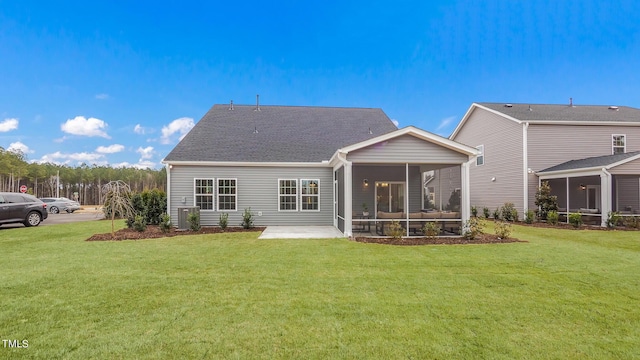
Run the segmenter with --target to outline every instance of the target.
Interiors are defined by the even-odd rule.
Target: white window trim
[[[615,154],[615,148],[619,148],[621,146],[614,146],[614,138],[617,136],[622,136],[623,138],[624,144],[623,149],[623,153],[626,153],[627,151],[627,147],[626,134],[612,134],[611,137],[611,147],[612,145],[611,152],[613,154]]]
[[[482,166],[486,163],[485,154],[485,148],[483,143],[482,145],[475,146],[477,147],[475,148],[481,152],[481,154],[476,157],[476,166]],[[482,164],[478,164],[478,161],[481,157],[482,159]]]
[[[320,212],[320,179],[311,179],[305,178],[307,179],[300,179],[300,185],[299,204],[299,208],[301,212]],[[302,190],[303,186],[302,185],[303,181],[316,181],[318,185],[318,194],[314,195],[304,194],[302,194]],[[303,204],[303,199],[302,201],[303,196],[310,196],[317,197],[318,209],[303,209],[302,202]]]
[[[299,197],[299,183],[298,179],[294,178],[279,178],[277,181],[277,211],[280,212],[297,212],[299,211],[298,207]],[[296,195],[295,193],[296,199],[295,203],[296,205],[296,209],[288,210],[284,210],[280,209],[280,201],[281,197],[286,196],[290,196],[292,195],[282,194],[280,192],[280,188],[281,190],[280,183],[282,181],[295,181],[296,185]]]
[[[221,212],[237,212],[238,210],[238,182],[237,178],[217,178],[214,183],[215,183],[216,207],[220,213]],[[221,180],[231,180],[235,181],[235,189],[236,191],[234,195],[225,194],[219,194],[219,185],[218,181],[220,181]],[[233,210],[224,209],[220,209],[219,203],[220,201],[220,195],[225,196],[233,196],[235,199],[235,209]]]
[[[216,211],[216,206],[217,204],[215,200],[216,198],[217,186],[216,179],[214,178],[194,178],[193,185],[193,206],[198,206],[197,201],[197,196],[209,196],[209,194],[200,194],[196,193],[196,184],[197,180],[212,180],[213,193],[211,194],[212,198],[212,209],[200,209],[200,211]]]

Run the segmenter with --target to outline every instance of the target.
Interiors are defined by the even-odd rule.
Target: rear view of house
[[[353,235],[354,226],[373,232],[378,222],[388,221],[387,214],[405,222],[408,232],[409,212],[420,213],[423,207],[423,174],[434,169],[458,167],[458,181],[461,185],[457,213],[450,215],[459,225],[468,214],[467,167],[478,151],[472,148],[414,127],[398,129],[381,109],[242,105],[215,105],[162,161],[167,165],[168,187],[168,206],[172,222],[178,222],[178,209],[184,207],[199,207],[202,225],[217,225],[220,214],[228,213],[230,225],[240,224],[243,209],[251,208],[256,225],[333,225],[347,236]]]
[[[471,196],[472,205],[494,209],[506,202],[513,202],[520,213],[528,209],[535,209],[535,193],[541,180],[549,181],[553,194],[557,195],[561,213],[574,212],[588,213],[603,225],[609,211],[618,211],[628,216],[640,212],[640,163],[636,152],[640,150],[640,109],[621,106],[603,106],[575,105],[571,103],[564,105],[487,103],[473,103],[449,139],[477,148],[481,154],[470,168]]]

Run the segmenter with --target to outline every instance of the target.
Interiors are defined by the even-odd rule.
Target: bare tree
[[[116,217],[123,218],[133,217],[135,214],[135,210],[131,203],[132,192],[128,184],[121,180],[116,180],[109,182],[103,186],[101,191],[104,199],[103,210],[106,217],[111,219],[112,239],[115,235],[114,224]]]

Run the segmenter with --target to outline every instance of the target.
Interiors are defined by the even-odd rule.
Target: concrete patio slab
[[[305,239],[338,238],[343,238],[344,236],[339,230],[332,226],[268,226],[259,237],[259,239]]]

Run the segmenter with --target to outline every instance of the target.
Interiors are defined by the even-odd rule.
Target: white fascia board
[[[597,126],[625,126],[636,127],[640,126],[640,122],[632,122],[610,121],[570,121],[548,120],[527,120],[530,124],[537,125],[564,125]]]
[[[539,176],[540,180],[571,177],[591,176],[600,175],[602,172],[602,166],[578,169],[563,170],[548,172],[538,172],[535,174]]]
[[[464,125],[468,119],[475,108],[479,108],[497,115],[520,124],[522,123],[522,121],[498,111],[483,106],[476,103],[472,103],[472,104],[465,114],[460,122],[449,137],[449,139],[453,140]]]
[[[343,148],[338,151],[346,154],[350,152],[370,146],[399,137],[403,135],[412,135],[422,140],[430,142],[464,154],[468,156],[475,156],[479,155],[479,151],[477,149],[467,146],[446,138],[412,126],[408,126],[401,129],[385,134]]]
[[[163,161],[162,163],[169,165],[196,166],[218,166],[241,167],[330,167],[329,161],[326,160],[321,162],[227,162],[205,161]]]

